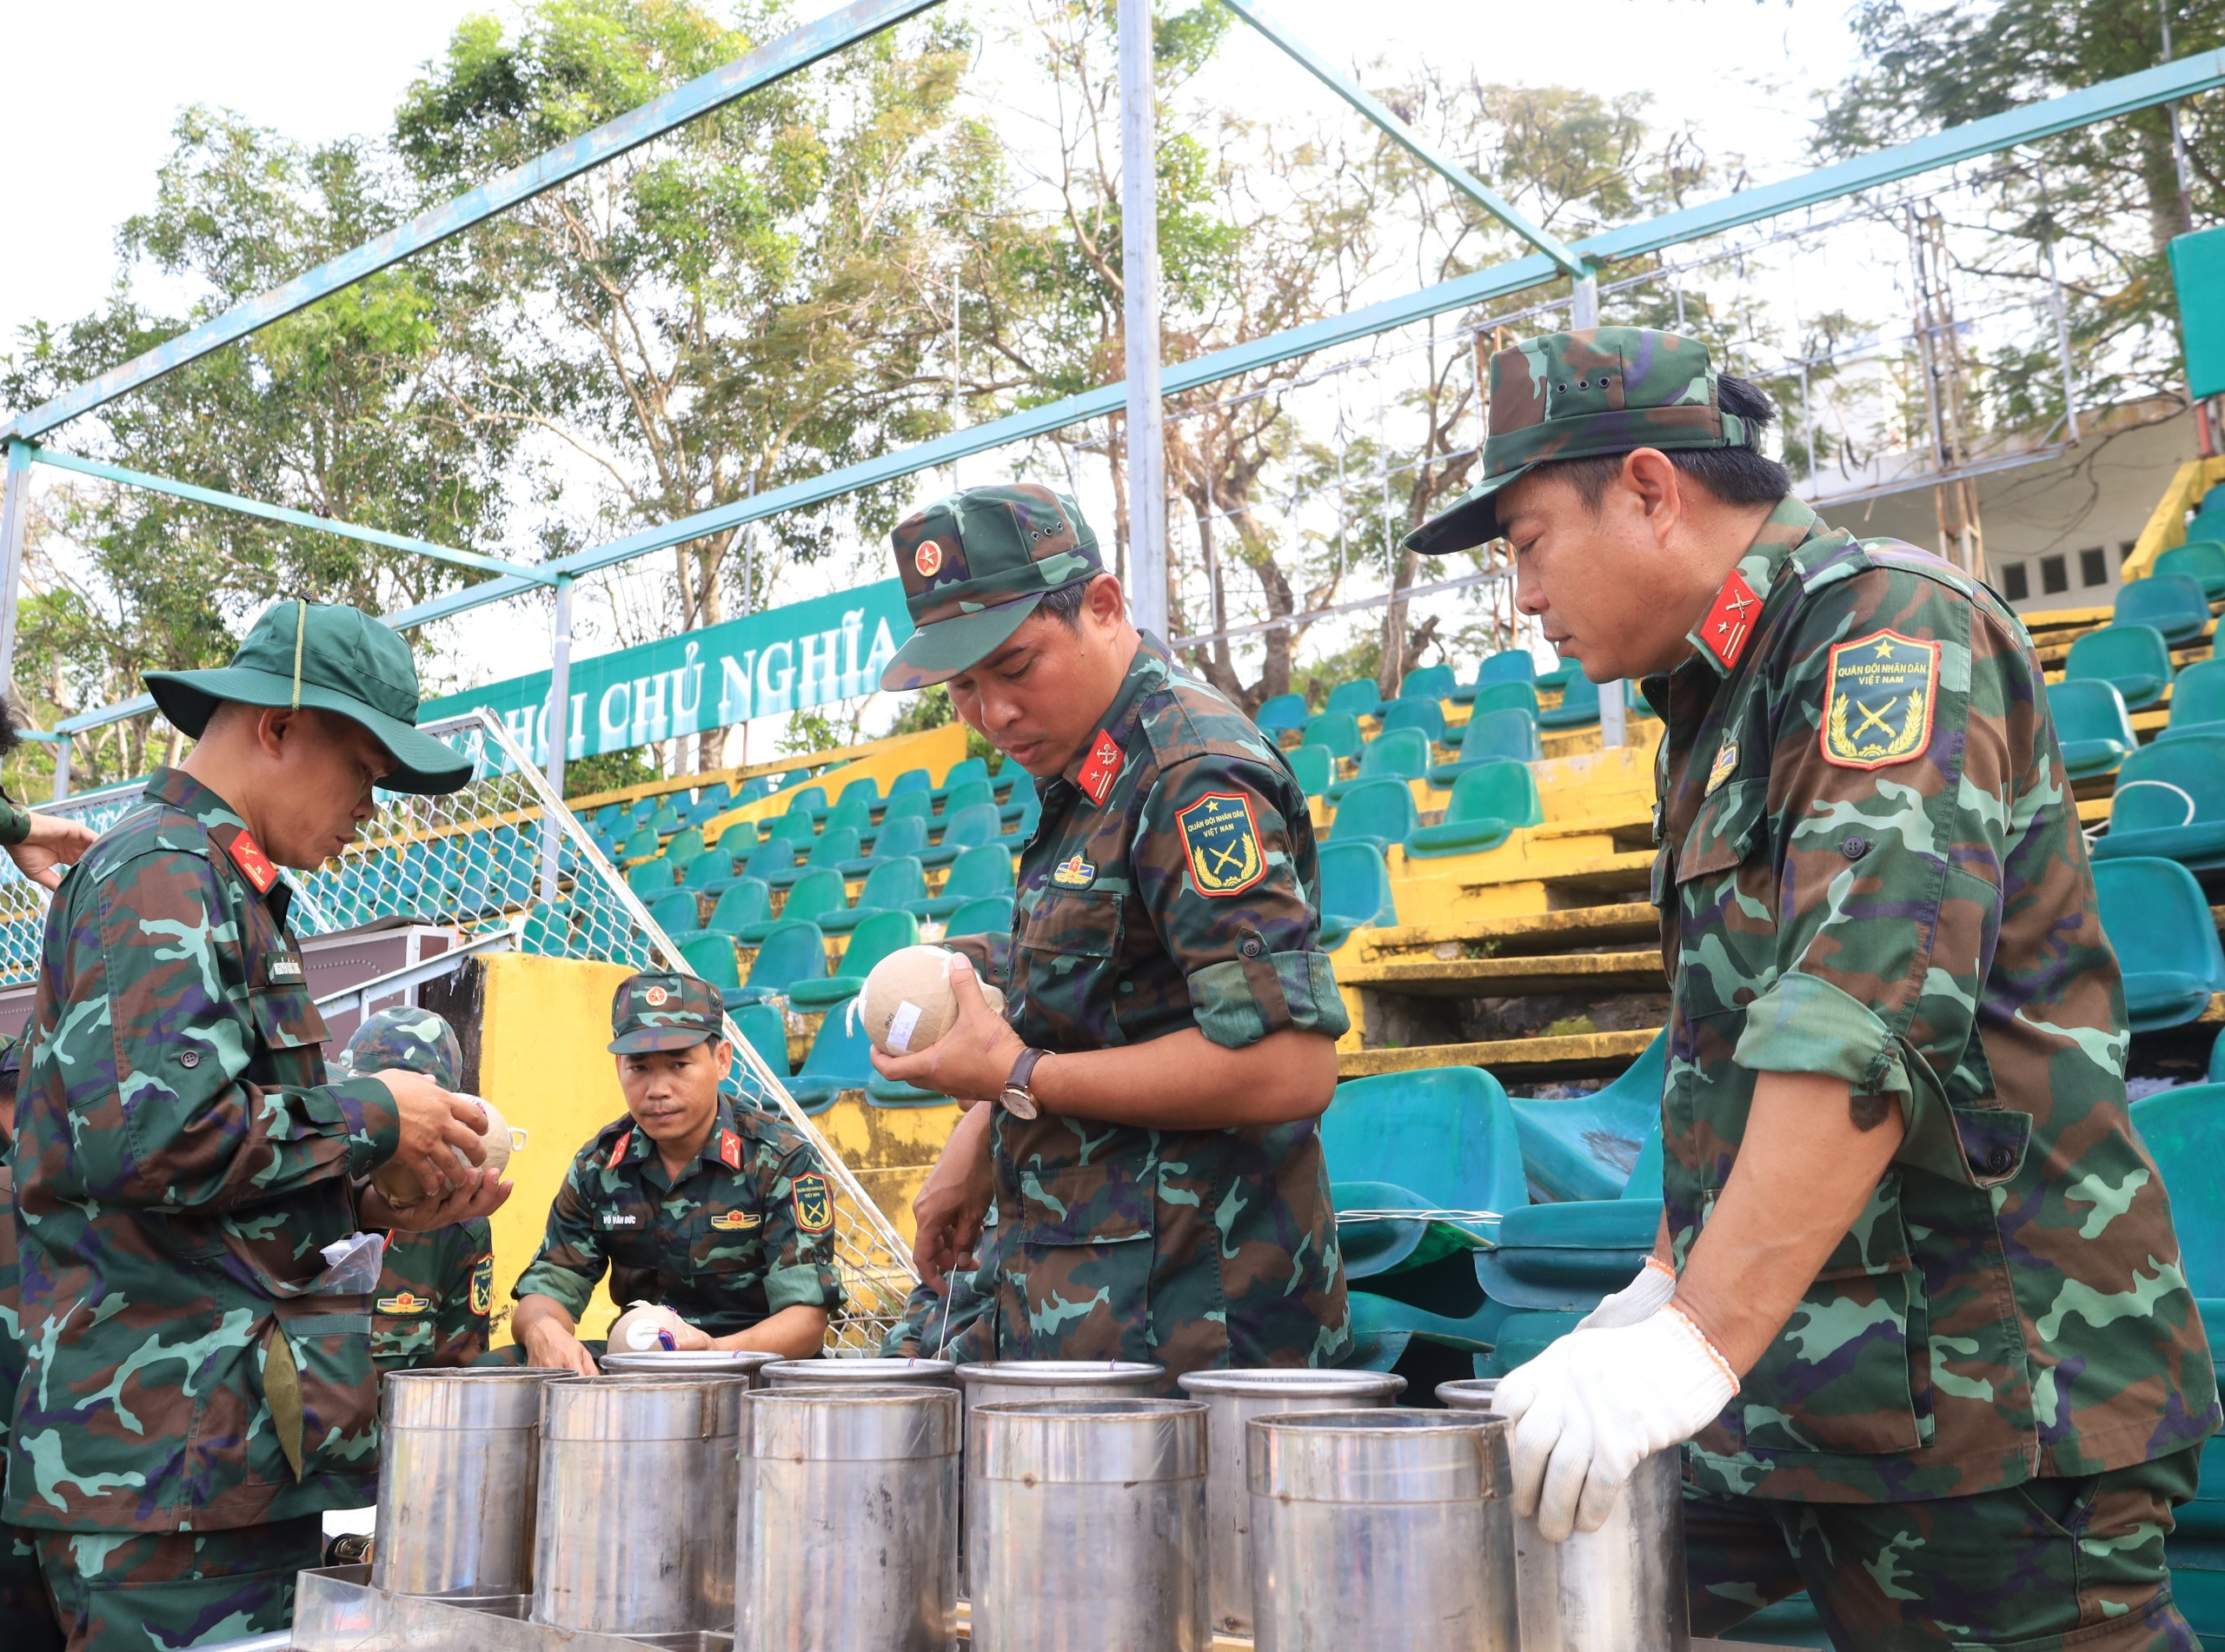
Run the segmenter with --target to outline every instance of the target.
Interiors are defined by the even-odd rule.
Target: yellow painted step
[[[1540,1082],[1569,1078],[1610,1076],[1618,1073],[1647,1048],[1660,1029],[1653,1029],[1388,1049],[1339,1051],[1338,1062],[1340,1079],[1452,1065],[1473,1065],[1485,1068],[1503,1081]]]
[[[1573,948],[1653,940],[1658,936],[1659,914],[1650,903],[1643,901],[1433,923],[1420,923],[1359,932],[1358,962],[1386,961],[1433,954],[1438,947],[1487,945],[1494,956],[1558,952]]]
[[[1351,965],[1338,971],[1340,984],[1405,996],[1440,998],[1507,997],[1571,993],[1657,991],[1666,989],[1662,955],[1657,949],[1590,954],[1500,958],[1409,959]]]

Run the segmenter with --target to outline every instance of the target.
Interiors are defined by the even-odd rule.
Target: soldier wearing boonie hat
[[[514,1287],[513,1329],[526,1363],[594,1373],[594,1347],[579,1340],[576,1326],[607,1270],[613,1302],[646,1301],[672,1309],[687,1324],[681,1348],[773,1349],[791,1358],[816,1355],[843,1294],[835,1264],[835,1190],[823,1164],[802,1134],[774,1114],[736,1103],[721,1091],[734,1063],[720,990],[691,973],[648,970],[624,979],[614,992],[610,1044],[628,1110],[581,1148],[552,1205],[542,1245]]]
[[[1138,632],[1075,501],[1038,483],[972,488],[933,503],[898,525],[892,545],[916,630],[883,673],[885,688],[947,684],[956,711],[1037,788],[1041,825],[1021,853],[1011,946],[966,945],[976,970],[1007,960],[1008,1023],[989,1012],[973,972],[959,983],[960,1023],[924,1053],[873,1058],[883,1075],[956,1098],[998,1099],[960,1122],[919,1202],[917,1257],[932,1287],[973,1246],[993,1200],[1001,1234],[961,1337],[980,1358],[1148,1358],[1176,1375],[1209,1366],[1333,1363],[1350,1345],[1345,1286],[1315,1120],[1334,1091],[1334,1043],[1348,1019],[1317,929],[1318,867],[1306,798],[1279,749],[1220,693],[1178,673],[1162,640]]]
[[[1772,409],[1755,387],[1716,370],[1704,345],[1650,328],[1605,328],[1530,340],[1491,360],[1490,427],[1478,485],[1407,542],[1435,554],[1504,535],[1514,549],[1518,605],[1595,682],[1637,678],[1661,719],[1654,887],[1671,986],[1661,1238],[1639,1279],[1500,1384],[1498,1409],[1513,1416],[1516,1501],[1551,1537],[1602,1523],[1640,1456],[1689,1441],[1691,1630],[1711,1635],[1804,1587],[1838,1646],[2191,1646],[2171,1597],[2162,1543],[2220,1415],[2215,1378],[2160,1178],[2126,1116],[2124,1002],[2030,639],[1992,592],[1928,551],[1828,528],[1756,445]]]
[[[325,1034],[288,920],[293,893],[280,868],[314,869],[344,850],[378,809],[375,788],[448,793],[470,780],[471,760],[415,728],[419,685],[408,644],[376,619],[349,607],[286,600],[263,611],[228,667],[146,673],[156,705],[196,745],[179,767],[156,769],[141,798],[60,885],[45,932],[15,1161],[23,1217],[23,1323],[36,1324],[11,1431],[4,1518],[36,1531],[41,1564],[73,1647],[183,1645],[286,1626],[297,1570],[321,1563],[322,1510],[370,1503],[376,1473],[376,1390],[369,1343],[377,1264],[360,1231],[436,1227],[486,1217],[508,1185],[459,1171],[454,1148],[479,1163],[482,1110],[430,1078],[404,1071],[334,1079],[322,1057]],[[436,1191],[404,1213],[389,1207],[367,1178],[393,1158]]]

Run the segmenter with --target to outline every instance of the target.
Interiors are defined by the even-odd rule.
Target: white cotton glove
[[[1730,1364],[1684,1312],[1671,1304],[1631,1326],[1574,1330],[1503,1379],[1494,1396],[1494,1411],[1516,1420],[1511,1456],[1517,1513],[1536,1519],[1540,1533],[1551,1542],[1564,1542],[1575,1529],[1597,1531],[1607,1522],[1628,1478],[1644,1457],[1683,1443],[1716,1418],[1739,1388]]]
[[[1668,1304],[1676,1290],[1677,1276],[1673,1269],[1656,1257],[1649,1256],[1632,1284],[1603,1299],[1575,1328],[1579,1330],[1624,1328],[1641,1322]]]

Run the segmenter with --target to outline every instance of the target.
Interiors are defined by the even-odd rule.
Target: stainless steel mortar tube
[[[1575,1532],[1565,1543],[1555,1544],[1541,1536],[1534,1521],[1516,1516],[1515,1535],[1523,1640],[1527,1652],[1685,1652],[1690,1644],[1686,1569],[1683,1537],[1681,1452],[1671,1448],[1638,1463],[1606,1524],[1597,1533]],[[1484,1381],[1442,1383],[1435,1392],[1450,1409],[1489,1411],[1495,1383]]]
[[[1185,1393],[1209,1405],[1207,1487],[1212,1622],[1216,1633],[1242,1635],[1252,1634],[1250,1501],[1245,1462],[1246,1425],[1254,1416],[1390,1406],[1407,1385],[1401,1376],[1359,1370],[1255,1368],[1193,1372],[1177,1379]]]
[[[961,1403],[954,1386],[809,1385],[760,1390],[747,1403],[741,1451],[741,1489],[737,1543],[735,1652],[946,1652],[956,1644],[956,1520]]]
[[[1205,1652],[1210,1642],[1205,1549],[1206,1408],[1197,1401],[1126,1400],[984,1404],[970,1412],[967,1505],[972,1652]]]
[[[565,1373],[550,1369],[477,1369],[395,1371],[384,1376],[381,1393],[382,1463],[371,1581],[378,1589],[409,1595],[516,1596],[531,1588],[543,1385]]]
[[[734,1537],[739,1492],[738,1443],[746,1375],[645,1376],[625,1374],[552,1380],[544,1390],[542,1449],[531,1620],[553,1628],[633,1635],[729,1629],[734,1621]]]
[[[762,1385],[775,1389],[805,1386],[919,1385],[958,1389],[955,1363],[946,1360],[913,1357],[875,1357],[868,1358],[825,1358],[778,1361],[761,1368]]]
[[[1372,1409],[1253,1418],[1246,1426],[1256,1647],[1265,1652],[1524,1652],[1518,1603],[1506,1424],[1494,1418],[1441,1411]]]

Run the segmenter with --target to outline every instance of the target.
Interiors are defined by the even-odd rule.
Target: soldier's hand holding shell
[[[403,1211],[423,1198],[442,1198],[455,1186],[472,1182],[472,1172],[488,1161],[488,1110],[476,1098],[450,1091],[428,1078],[399,1068],[367,1075],[384,1085],[394,1098],[400,1118],[400,1137],[395,1156],[375,1172],[374,1181],[390,1205]]]

